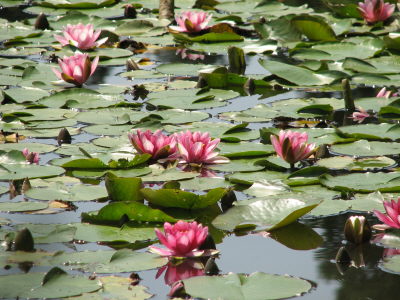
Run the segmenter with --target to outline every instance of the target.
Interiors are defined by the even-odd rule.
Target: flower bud
[[[347,240],[355,244],[360,244],[370,240],[371,238],[371,228],[366,219],[364,216],[352,216],[347,219],[347,220],[345,224],[344,231],[345,236],[346,240]]]
[[[127,71],[138,70],[140,70],[140,68],[136,62],[132,59],[131,58],[126,61],[126,67]]]
[[[62,128],[64,129],[61,129],[57,138],[58,143],[59,145],[64,144],[71,144],[72,138],[69,132],[66,128]]]
[[[131,18],[135,19],[137,16],[137,12],[135,8],[130,4],[128,4],[124,6],[124,17],[127,18]]]
[[[36,19],[34,26],[35,29],[40,30],[50,29],[50,26],[47,18],[45,14],[41,12]]]

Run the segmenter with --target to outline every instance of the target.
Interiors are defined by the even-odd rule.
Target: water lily
[[[359,112],[353,112],[351,117],[348,117],[354,120],[353,121],[360,123],[362,123],[366,118],[370,116],[370,115],[366,110],[361,107],[358,107]]]
[[[388,98],[390,97],[392,92],[390,90],[388,91],[387,92],[386,87],[383,87],[378,93],[376,96],[378,98]]]
[[[69,83],[74,84],[77,86],[80,86],[87,81],[89,77],[93,74],[97,67],[99,59],[99,57],[97,57],[91,62],[88,54],[84,54],[77,51],[73,56],[64,56],[64,58],[57,61],[62,71],[59,71],[55,68],[51,68],[57,77]]]
[[[188,58],[187,59],[195,61],[196,60],[201,59],[199,60],[204,60],[205,56],[201,54],[187,53],[187,49],[185,48],[180,48],[176,50],[176,55],[180,55],[182,59]]]
[[[178,25],[179,26],[170,26],[170,29],[180,32],[193,33],[201,31],[209,28],[208,24],[212,16],[208,13],[204,12],[184,11],[181,15],[176,16],[175,19]]]
[[[377,218],[385,224],[382,224],[374,225],[374,228],[379,229],[397,228],[400,229],[400,196],[397,200],[397,202],[393,199],[390,201],[384,201],[383,203],[386,213],[387,214],[384,214],[378,210],[374,210],[375,217],[379,217]]]
[[[85,25],[81,23],[74,25],[68,24],[63,30],[63,36],[57,35],[54,36],[60,43],[63,46],[70,44],[82,50],[85,50],[97,47],[105,43],[108,38],[107,37],[97,41],[98,38],[101,33],[101,30],[94,31],[93,25],[89,24]]]
[[[209,133],[195,132],[186,131],[174,135],[176,139],[177,143],[177,148],[179,153],[177,155],[180,163],[195,164],[204,164],[225,163],[230,161],[228,159],[220,156],[218,156],[218,152],[214,151],[218,145],[221,139],[211,139]]]
[[[22,151],[22,153],[25,157],[26,161],[32,164],[34,163],[37,164],[39,163],[39,153],[37,152],[28,152],[30,151],[26,148],[25,147]]]
[[[380,21],[384,21],[390,17],[393,13],[395,9],[395,5],[387,3],[386,3],[382,0],[366,0],[363,2],[359,2],[358,5],[358,9],[366,22],[371,23],[375,23]]]
[[[344,228],[345,239],[355,244],[360,244],[364,242],[369,241],[371,238],[371,228],[368,223],[367,219],[363,216],[352,216],[347,219]]]
[[[167,222],[164,223],[164,234],[159,229],[155,229],[156,234],[162,244],[167,247],[167,249],[154,246],[150,246],[149,250],[162,256],[189,257],[202,255],[204,251],[198,249],[205,240],[208,234],[208,226],[204,227],[196,222],[186,222],[181,220],[173,225]]]
[[[293,167],[294,164],[299,161],[308,158],[314,151],[315,147],[315,143],[309,144],[307,143],[308,139],[308,135],[305,131],[304,133],[298,132],[292,132],[291,130],[285,131],[281,130],[278,136],[274,135],[271,135],[271,141],[274,148],[278,156],[279,156],[287,162]]]
[[[147,153],[152,155],[152,159],[156,160],[162,158],[166,158],[172,154],[176,153],[176,141],[174,136],[168,136],[163,134],[161,130],[157,130],[153,133],[152,131],[148,130],[144,132],[138,129],[136,133],[132,133],[128,134],[129,139],[132,144],[137,151],[141,154]]]

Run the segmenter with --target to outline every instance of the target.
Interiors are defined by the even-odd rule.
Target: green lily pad
[[[18,231],[24,228],[28,228],[32,234],[35,244],[50,243],[63,243],[73,241],[76,230],[76,227],[69,224],[19,224],[17,227]]]
[[[238,205],[231,208],[224,214],[217,216],[212,223],[216,227],[223,230],[232,230],[236,227],[252,224],[256,224],[269,231],[288,225],[309,212],[320,203],[308,204],[299,200],[291,198],[286,198],[288,199],[258,200],[246,205]]]
[[[48,207],[48,203],[40,202],[27,202],[21,201],[23,202],[4,202],[0,203],[0,211],[7,212],[16,212],[35,211],[45,209]]]
[[[123,101],[123,97],[119,95],[109,95],[97,92],[93,90],[86,89],[80,88],[73,88],[56,93],[49,96],[41,99],[39,103],[52,108],[58,108],[62,107],[77,108],[86,109],[104,107],[108,107],[114,105],[119,102]]]
[[[62,174],[66,171],[62,168],[54,166],[45,166],[29,164],[4,164],[0,170],[0,180],[10,180],[23,179],[27,177],[30,178],[37,178],[52,177],[57,176]]]
[[[192,190],[201,191],[213,189],[218,188],[227,188],[231,186],[231,185],[225,178],[217,177],[195,177],[195,178],[179,181],[181,189],[186,190]]]
[[[366,173],[359,173],[337,176],[325,175],[321,176],[320,180],[321,184],[331,189],[339,191],[354,191],[364,193],[372,192],[376,191],[387,192],[400,192],[400,173],[395,172],[389,173],[372,173],[368,172]]]
[[[108,196],[106,190],[104,186],[94,186],[90,185],[76,184],[72,186],[65,186],[64,184],[56,182],[47,187],[43,187],[33,188],[30,189],[24,194],[28,197],[39,200],[51,200],[74,201],[90,201],[105,198]]]
[[[130,202],[124,202],[121,201],[117,202],[111,203],[105,206],[96,213],[82,213],[82,220],[86,222],[96,223],[100,223],[118,224],[123,218],[127,218],[132,221],[143,222],[174,222],[178,221],[174,218],[157,209],[153,209],[141,203],[132,201]]]
[[[367,158],[358,159],[350,157],[342,157],[337,156],[318,160],[317,165],[332,169],[344,169],[354,171],[383,168],[391,166],[395,164],[394,160],[387,157],[383,157]]]
[[[400,272],[400,256],[398,255],[394,255],[394,256],[387,258],[379,265],[381,266],[383,271],[387,271],[392,273],[396,273],[399,274]]]
[[[131,227],[130,225],[126,224],[121,227],[106,226],[102,225],[98,225],[83,223],[75,223],[70,225],[72,225],[76,228],[75,239],[94,243],[97,242],[125,241],[131,243],[138,241],[149,240],[154,240],[156,237],[154,230],[154,227]]]
[[[40,273],[17,274],[0,276],[0,281],[2,288],[0,292],[0,297],[5,298],[14,298],[18,297],[25,298],[63,298],[63,297],[79,295],[86,292],[93,292],[98,290],[102,287],[98,281],[80,276],[74,276],[70,275],[58,268],[53,268],[46,274]]]
[[[100,274],[109,273],[130,272],[139,271],[157,268],[163,266],[168,262],[168,259],[151,253],[145,252],[137,252],[130,250],[126,249],[122,249],[113,254],[113,255],[109,261],[103,264],[100,264],[95,267],[95,272]]]
[[[371,157],[389,155],[395,155],[400,153],[400,145],[397,143],[389,142],[371,141],[363,140],[359,140],[352,143],[344,144],[340,144],[332,145],[330,150],[335,153],[352,156],[363,157]]]
[[[190,296],[211,299],[237,300],[252,299],[256,300],[267,299],[278,299],[292,297],[306,292],[310,290],[312,286],[308,281],[301,279],[288,276],[282,276],[257,272],[249,275],[239,274],[230,274],[222,276],[198,276],[183,280],[185,290]]]
[[[268,60],[261,60],[260,58],[259,62],[263,67],[273,74],[286,80],[297,85],[303,86],[328,85],[332,83],[336,80],[343,78],[345,76],[341,73],[331,72],[317,73],[304,68],[276,61]]]
[[[102,284],[102,288],[100,291],[93,293],[85,293],[80,296],[66,299],[71,300],[103,300],[109,297],[113,299],[122,299],[143,300],[151,298],[153,294],[149,294],[146,287],[139,285],[132,286],[132,281],[130,278],[111,276],[105,276],[98,278]]]
[[[157,72],[158,71],[165,74],[179,76],[197,76],[199,71],[202,69],[209,67],[209,66],[201,64],[194,64],[174,63],[171,63],[167,64],[161,64],[161,65],[157,67]]]
[[[227,190],[222,188],[217,188],[209,190],[206,195],[199,195],[189,192],[177,189],[164,189],[154,190],[149,188],[145,188],[140,190],[146,200],[158,206],[167,207],[175,207],[187,209],[201,209],[212,205],[216,203],[226,194]]]

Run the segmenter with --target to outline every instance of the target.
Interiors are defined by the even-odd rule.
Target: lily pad
[[[322,175],[320,179],[321,184],[331,189],[339,191],[354,191],[363,193],[367,193],[376,191],[387,192],[400,192],[400,173],[395,172],[389,173],[372,173],[368,172],[366,173],[359,173],[337,176],[326,175]]]
[[[310,290],[312,286],[308,281],[302,279],[286,276],[275,275],[258,272],[249,275],[239,274],[230,274],[222,276],[198,276],[183,280],[186,292],[193,297],[212,299],[236,300],[253,299],[278,299],[292,297],[306,292]]]
[[[65,186],[64,184],[56,182],[47,187],[41,187],[29,189],[25,194],[28,197],[39,200],[51,200],[74,201],[90,201],[108,197],[107,192],[104,186],[94,186],[88,185],[78,184],[71,186]]]
[[[212,223],[215,227],[224,230],[232,230],[236,227],[252,224],[256,224],[269,231],[288,225],[309,212],[319,204],[318,202],[313,204],[307,204],[301,200],[286,198],[288,199],[258,200],[246,205],[238,205],[231,208],[225,213],[216,217]]]
[[[48,207],[48,203],[40,202],[27,202],[21,201],[23,202],[1,202],[0,205],[0,211],[7,212],[16,212],[35,211],[45,209]]]
[[[101,285],[98,281],[80,276],[72,276],[58,268],[52,268],[47,274],[40,273],[17,274],[0,276],[0,281],[2,288],[0,292],[0,297],[5,298],[15,298],[19,297],[24,298],[63,298],[63,297],[79,295],[83,293],[96,291],[100,289]]]

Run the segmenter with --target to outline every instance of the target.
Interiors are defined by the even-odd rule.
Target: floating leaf
[[[103,207],[97,214],[89,213],[82,213],[82,220],[86,222],[103,223],[112,223],[117,224],[121,221],[123,217],[127,217],[128,220],[140,222],[176,222],[176,219],[168,215],[157,209],[153,209],[143,204],[136,202],[121,202],[117,202],[111,203]]]
[[[256,224],[269,231],[288,225],[309,212],[320,203],[308,204],[304,202],[296,199],[288,199],[261,199],[253,202],[247,205],[238,205],[231,208],[225,213],[215,218],[212,224],[216,227],[223,230],[232,230],[239,225],[243,226],[245,224]]]
[[[0,276],[0,283],[2,287],[0,293],[0,297],[5,298],[14,298],[18,297],[25,298],[63,298],[63,297],[79,295],[86,292],[93,292],[100,289],[101,285],[98,281],[89,279],[81,276],[73,276],[69,275],[63,271],[57,268],[52,268],[47,274],[39,273],[17,274]],[[60,270],[59,273],[55,270]]]
[[[209,190],[207,194],[203,195],[199,195],[189,192],[177,189],[164,189],[154,190],[147,188],[141,190],[141,192],[146,200],[147,200],[151,203],[164,207],[177,207],[187,209],[200,209],[214,204],[218,202],[226,193],[226,189],[221,188],[217,188]]]
[[[222,299],[226,300],[231,299],[239,300],[250,299],[258,300],[265,299],[278,299],[292,297],[311,290],[312,285],[307,281],[302,279],[286,276],[275,275],[257,272],[249,275],[239,274],[230,274],[222,276],[198,276],[183,280],[186,292],[193,297],[212,299]]]

